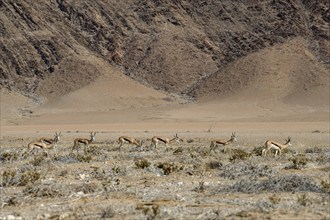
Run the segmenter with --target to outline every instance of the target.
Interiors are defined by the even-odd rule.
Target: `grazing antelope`
[[[34,149],[39,148],[43,149],[47,154],[48,157],[48,152],[45,150],[52,148],[54,148],[55,151],[56,145],[60,138],[61,132],[59,133],[56,132],[54,138],[55,139],[47,138],[41,138],[37,140],[33,141],[28,144],[28,153],[26,154],[30,154]]]
[[[232,134],[230,139],[226,141],[219,139],[218,139],[211,141],[210,150],[211,153],[212,149],[215,153],[215,150],[218,145],[222,145],[225,146],[231,144],[233,142],[237,141],[235,132],[233,133]],[[225,148],[224,151],[226,151]]]
[[[87,153],[87,149],[92,142],[96,140],[95,139],[96,132],[94,133],[91,132],[90,135],[90,139],[84,138],[77,138],[74,140],[74,144],[71,151],[72,154],[74,149],[78,150],[77,151],[77,153],[78,155],[79,145],[82,144],[84,145],[84,151],[85,155]]]
[[[121,145],[119,147],[120,151],[123,144],[127,144],[136,145],[137,147],[141,147],[141,150],[143,150],[142,144],[143,146],[143,141],[138,142],[135,138],[130,137],[126,136],[122,136],[120,137],[119,137],[117,142]]]
[[[292,146],[291,142],[291,138],[289,136],[287,140],[286,138],[286,142],[285,144],[281,144],[277,142],[271,140],[267,140],[264,145],[265,149],[262,150],[262,156],[266,156],[267,152],[271,149],[275,149],[276,150],[275,153],[275,158],[277,154],[281,155],[281,151],[287,147],[290,146]]]
[[[153,146],[154,144],[155,149],[156,149],[159,142],[164,143],[166,148],[168,147],[168,144],[174,141],[178,142],[179,140],[179,138],[177,134],[172,138],[173,139],[159,137],[155,136],[151,139],[152,143]]]

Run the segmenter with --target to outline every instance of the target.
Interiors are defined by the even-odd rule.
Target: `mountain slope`
[[[306,40],[308,50],[317,57],[318,62],[329,62],[329,2],[324,0],[320,1],[283,1],[213,1],[173,1],[169,0],[155,1],[132,0],[122,1],[76,1],[60,0],[46,1],[42,0],[28,1],[2,0],[0,4],[0,43],[1,47],[0,60],[1,86],[32,96],[41,96],[50,98],[65,94],[88,85],[99,76],[98,66],[86,62],[86,57],[99,57],[114,66],[121,68],[123,73],[143,83],[158,89],[183,94],[192,94],[191,90],[200,80],[219,72],[236,60],[249,54],[299,36]],[[48,89],[39,88],[47,78],[53,78],[59,75],[60,89]]]

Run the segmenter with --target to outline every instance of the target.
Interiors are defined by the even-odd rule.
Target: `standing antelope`
[[[218,145],[222,145],[225,146],[231,144],[233,142],[237,141],[235,132],[233,133],[232,134],[230,139],[226,141],[219,139],[218,139],[211,141],[210,150],[211,153],[212,149],[215,153],[215,150]],[[226,149],[223,150],[226,152]]]
[[[281,155],[282,150],[289,146],[292,146],[291,142],[291,138],[289,136],[287,140],[286,138],[286,142],[285,144],[281,144],[277,142],[271,140],[267,140],[264,145],[265,148],[262,151],[262,156],[266,156],[267,152],[271,149],[275,149],[275,158],[277,154]]]
[[[143,149],[142,144],[143,146],[143,141],[138,142],[135,138],[130,137],[126,136],[122,136],[120,137],[119,137],[117,142],[120,144],[119,149],[121,150],[122,145],[125,144],[130,144],[138,146],[136,147],[141,147],[141,151]]]
[[[169,143],[173,142],[174,141],[178,142],[179,140],[179,138],[177,134],[172,138],[173,139],[159,137],[155,136],[151,139],[152,143],[152,146],[153,144],[156,150],[157,148],[157,146],[159,142],[163,143],[165,144],[165,148],[167,148]]]
[[[59,133],[56,132],[54,138],[55,139],[47,138],[41,138],[37,140],[33,141],[28,144],[28,153],[26,154],[30,154],[34,149],[39,148],[43,149],[47,154],[48,157],[48,152],[45,150],[52,148],[54,148],[55,151],[56,145],[60,138],[61,132]]]
[[[90,139],[84,138],[77,138],[74,140],[74,144],[72,148],[71,153],[73,153],[73,151],[76,147],[77,153],[78,155],[79,145],[82,144],[84,145],[84,151],[85,155],[87,153],[87,149],[92,142],[96,140],[95,139],[96,132],[94,133],[91,132],[90,135]]]
[[[44,138],[44,137],[39,139],[39,141],[47,144],[52,144],[54,142],[58,142],[60,138],[61,134],[61,132],[59,133],[55,132],[55,135],[53,139],[49,138]]]

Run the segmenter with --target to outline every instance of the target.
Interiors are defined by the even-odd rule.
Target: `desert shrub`
[[[194,141],[194,139],[189,139],[185,142],[189,143],[193,143]]]
[[[232,155],[230,156],[229,161],[232,162],[239,160],[245,160],[251,156],[251,153],[248,153],[243,150],[239,149],[232,149],[231,152]]]
[[[101,214],[101,218],[113,218],[115,215],[113,208],[110,206],[106,207],[106,208],[102,210]]]
[[[161,163],[161,162],[159,163],[155,166],[163,170],[164,174],[164,175],[168,175],[173,172],[178,170],[179,169],[178,166],[173,163],[167,163],[169,162]]]
[[[53,158],[54,160],[55,161],[67,164],[76,163],[80,162],[79,161],[75,155],[69,156],[71,155],[58,155]]]
[[[296,151],[291,148],[285,148],[281,151],[282,155],[289,154],[296,154]]]
[[[68,176],[66,175],[70,172],[67,170],[64,170],[60,171],[61,172],[57,175],[63,177]]]
[[[0,180],[0,186],[3,187],[11,186],[16,184],[16,179],[15,181],[16,174],[16,170],[5,170],[2,174]]]
[[[305,151],[305,153],[323,153],[323,149],[319,147],[314,147],[312,148],[307,148]]]
[[[25,196],[29,195],[33,197],[48,197],[52,198],[59,197],[68,196],[71,192],[69,188],[62,184],[54,183],[52,184],[31,184],[27,185],[25,189],[24,188],[23,193]]]
[[[34,166],[40,166],[42,163],[46,158],[44,154],[42,154],[34,156],[33,161],[32,159],[29,163]]]
[[[328,181],[322,180],[321,182],[321,186],[322,186],[324,191],[329,194],[330,194],[330,182]]]
[[[85,194],[89,194],[100,191],[104,188],[99,184],[92,182],[93,183],[84,182],[86,183],[71,185],[71,190],[77,193],[79,192],[83,192]]]
[[[30,183],[34,183],[40,179],[41,178],[41,174],[38,172],[34,170],[29,170],[21,174],[20,179],[18,183],[18,186],[24,186],[29,184]]]
[[[302,194],[301,196],[298,196],[297,201],[300,205],[305,206],[306,206],[309,201],[309,199],[308,199],[306,194]]]
[[[201,193],[205,191],[205,183],[203,180],[199,182],[198,186],[194,189],[192,190],[195,191],[199,193]]]
[[[224,165],[220,162],[218,161],[211,161],[207,163],[206,164],[206,168],[209,169],[219,169]]]
[[[292,167],[290,167],[288,168],[299,169],[306,165],[308,161],[308,159],[305,155],[301,154],[299,154],[293,157],[289,158],[289,161],[292,161],[293,163]]]
[[[153,220],[151,219],[157,219],[157,217],[160,213],[160,206],[157,204],[138,204],[136,208],[137,210],[141,210],[144,214],[148,216],[147,219]]]
[[[87,154],[93,155],[96,156],[103,155],[103,154],[100,148],[99,148],[94,145],[90,146],[89,146],[87,150]]]
[[[7,162],[11,162],[16,160],[20,157],[19,156],[17,152],[3,152],[0,156],[0,161]]]
[[[78,154],[76,157],[76,159],[80,162],[85,162],[89,163],[92,159],[93,158],[89,155],[82,155]]]
[[[108,167],[105,169],[101,169],[98,167],[94,167],[94,169],[91,173],[91,177],[92,177],[98,180],[106,180],[113,177],[112,173],[112,169],[109,167]]]
[[[33,183],[37,181],[41,178],[41,174],[35,170],[31,169],[27,169],[23,172],[18,172],[15,170],[7,170],[3,172],[1,176],[0,185],[4,187],[13,186],[24,186],[30,183]]]
[[[148,160],[144,159],[139,159],[141,160],[137,160],[135,163],[136,167],[140,169],[143,169],[149,167],[151,164]]]
[[[173,152],[174,156],[176,154],[181,154],[183,151],[183,147],[179,147]]]
[[[256,156],[262,156],[262,152],[264,148],[265,150],[264,146],[258,146],[260,147],[256,147],[252,150],[252,154]]]
[[[242,176],[249,176],[252,178],[264,177],[268,177],[278,173],[278,171],[271,166],[270,166],[266,164],[253,164],[250,162],[240,161],[242,162],[232,164],[228,164],[224,166],[223,165],[222,171],[220,175],[222,177],[230,179],[235,179]]]
[[[0,203],[1,207],[8,206],[16,206],[20,204],[20,202],[21,202],[19,197],[15,196],[11,197],[4,197],[2,203],[3,201],[2,205],[0,201]]]
[[[277,192],[324,192],[324,189],[316,184],[310,177],[306,176],[302,176],[294,174],[279,176],[274,176],[270,177],[266,180],[259,181],[248,178],[243,179],[237,182],[233,185],[222,190],[232,192],[255,193],[258,193],[262,191]]]
[[[275,194],[271,195],[273,196],[269,196],[269,201],[273,204],[279,204],[279,203],[281,199],[281,197]]]

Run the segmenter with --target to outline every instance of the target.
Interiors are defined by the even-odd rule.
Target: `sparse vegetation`
[[[101,214],[101,218],[113,218],[115,215],[113,208],[110,206],[106,207],[106,208],[102,210]]]
[[[33,160],[30,161],[30,164],[34,166],[40,166],[42,163],[46,158],[47,157],[43,154],[38,155],[34,156]]]
[[[263,146],[258,146],[260,147],[255,147],[252,152],[253,155],[258,156],[262,156],[262,152],[264,148],[265,150],[265,147]]]
[[[300,196],[298,196],[297,201],[300,205],[305,206],[307,205],[309,201],[306,194],[305,193]]]
[[[78,154],[76,157],[76,159],[80,162],[85,162],[89,163],[92,159],[92,156],[90,155],[82,155]]]
[[[294,174],[295,175],[272,176],[265,180],[260,181],[249,178],[244,178],[237,182],[233,185],[225,189],[225,191],[235,192],[254,193],[265,191],[272,192],[318,192],[320,193],[325,191],[312,180],[308,177]]]
[[[251,154],[244,151],[245,150],[237,149],[232,149],[231,151],[231,155],[229,159],[230,162],[234,162],[240,160],[244,160],[248,159],[251,155]]]
[[[12,162],[17,160],[19,157],[18,153],[16,152],[11,152],[7,151],[2,153],[1,153],[0,157],[0,161],[8,162]]]
[[[326,180],[321,180],[321,186],[323,187],[324,191],[328,193],[329,195],[330,193],[330,181]]]
[[[219,169],[224,165],[220,162],[216,161],[213,161],[206,163],[206,168],[209,169]]]
[[[314,211],[324,215],[330,188],[329,182],[325,177],[329,171],[329,167],[325,163],[328,159],[327,146],[321,150],[313,149],[313,153],[307,153],[306,149],[299,150],[305,154],[296,154],[289,157],[269,157],[269,161],[256,155],[261,151],[256,148],[249,154],[250,149],[243,145],[239,148],[234,148],[227,154],[219,152],[208,154],[208,142],[200,138],[194,138],[194,143],[185,145],[181,143],[173,146],[168,152],[142,151],[122,151],[121,153],[109,142],[98,144],[98,148],[90,146],[91,151],[87,155],[81,154],[69,154],[70,149],[64,147],[58,150],[59,154],[50,157],[40,153],[12,161],[2,160],[0,182],[3,192],[3,196],[0,200],[0,205],[7,215],[15,210],[15,216],[23,216],[21,211],[29,203],[44,207],[42,213],[37,209],[35,214],[30,212],[29,217],[33,219],[53,218],[106,219],[128,218],[147,219],[163,219],[184,217],[206,219],[226,218],[244,216],[255,217],[261,213],[265,216],[274,211],[281,210],[284,214],[294,207],[298,210],[309,208],[311,204],[318,204]],[[219,204],[227,208],[218,210],[213,208]],[[316,161],[319,156],[323,156],[323,161]],[[49,206],[55,211],[47,212]],[[191,209],[201,214],[192,214]],[[56,207],[61,207],[61,213],[57,211]]]
[[[260,163],[255,164],[251,162],[245,161],[241,161],[237,163],[230,163],[222,167],[222,171],[220,175],[222,177],[230,179],[237,179],[238,177],[245,176],[249,176],[254,179],[261,177],[270,177],[278,173],[278,170],[266,164],[258,164]]]
[[[140,169],[144,169],[150,166],[151,164],[148,160],[144,159],[139,159],[141,160],[137,160],[135,163],[136,167]]]
[[[295,169],[300,169],[306,165],[308,161],[308,160],[306,156],[302,154],[299,154],[295,156],[290,158],[290,159],[288,160],[293,162],[293,164],[292,168]]]
[[[5,170],[1,175],[1,187],[12,186],[12,185],[16,185],[15,179],[16,175],[16,171],[14,170]]]
[[[199,192],[197,193],[201,193],[205,191],[205,182],[202,180],[201,180],[198,185],[199,186],[195,188],[194,191]]]
[[[270,202],[273,204],[280,204],[278,203],[282,200],[281,199],[278,195],[274,194],[273,195],[269,197]]]
[[[178,166],[173,163],[170,163],[167,162],[163,163],[159,163],[155,166],[163,170],[164,174],[164,175],[168,175],[173,172],[177,171],[179,169]]]

